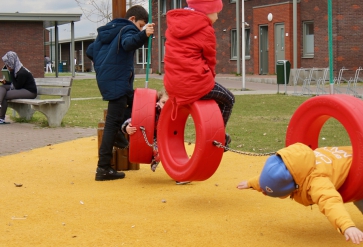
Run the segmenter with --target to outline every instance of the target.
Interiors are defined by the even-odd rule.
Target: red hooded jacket
[[[164,63],[165,72],[164,79],[164,85],[169,97],[174,104],[181,105],[192,103],[209,93],[213,88],[215,84],[216,46],[216,39],[214,29],[210,20],[205,14],[195,11],[187,9],[176,9],[167,12],[167,24],[165,50]]]

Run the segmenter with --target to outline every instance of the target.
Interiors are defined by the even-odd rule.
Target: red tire
[[[291,119],[287,130],[286,139],[286,146],[299,142],[303,143],[314,149],[318,147],[318,141],[320,132],[325,122],[331,117],[339,121],[344,127],[349,135],[353,151],[353,161],[348,176],[346,180],[339,190],[343,198],[344,202],[349,202],[363,199],[363,149],[363,102],[359,99],[349,95],[326,95],[324,96],[318,96],[310,99],[305,102],[296,110]]]
[[[214,174],[219,165],[223,155],[224,150],[213,145],[213,141],[215,140],[224,144],[225,140],[225,132],[224,125],[220,110],[214,100],[203,100],[197,101],[192,104],[178,107],[175,121],[172,120],[172,103],[170,99],[164,106],[159,119],[158,128],[158,148],[161,161],[164,168],[168,175],[175,180],[180,181],[202,181],[207,179]],[[189,158],[186,152],[184,144],[184,134],[185,126],[189,113],[192,117],[195,125],[196,141],[193,155]]]
[[[136,134],[130,135],[129,154],[129,161],[133,163],[143,163],[150,164],[152,159],[152,147],[148,146],[140,129],[141,126],[144,126],[148,142],[152,145],[154,137],[155,121],[155,108],[156,104],[157,94],[156,90],[144,88],[138,88],[135,90],[132,111],[132,125],[137,128]]]

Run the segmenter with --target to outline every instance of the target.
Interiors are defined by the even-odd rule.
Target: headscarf
[[[14,74],[16,77],[17,72],[20,70],[23,65],[20,61],[16,53],[12,51],[8,51],[2,58],[2,59],[6,66],[10,67],[10,68],[14,69]]]

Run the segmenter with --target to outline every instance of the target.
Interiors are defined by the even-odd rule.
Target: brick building
[[[276,74],[276,60],[289,60],[293,67],[293,0],[244,0],[245,20],[245,40],[246,54],[245,58],[246,74]],[[329,66],[328,27],[328,5],[327,0],[298,0],[297,5],[297,67],[311,68],[315,67],[324,68]],[[362,53],[363,25],[363,1],[346,0],[344,1],[333,1],[332,9],[334,73],[344,66],[352,71],[363,64],[360,58]],[[219,18],[214,25],[217,39],[217,60],[216,73],[237,73],[237,58],[242,56],[237,53],[237,39],[241,39],[241,34],[237,38],[236,26],[236,0],[223,0],[224,8],[219,14]],[[152,61],[153,71],[163,73],[163,58],[166,24],[166,14],[169,9],[186,7],[186,0],[152,0],[153,21],[157,26],[153,44]],[[239,10],[240,22],[242,10]]]
[[[80,20],[81,14],[59,14],[37,13],[0,13],[0,31],[1,35],[0,42],[0,58],[8,51],[13,51],[17,53],[23,65],[31,71],[34,77],[44,77],[44,55],[49,55],[49,47],[44,44],[49,40],[49,31],[45,28],[52,27],[56,27],[68,23],[73,23]],[[51,60],[57,60],[58,55],[55,54],[55,58]]]

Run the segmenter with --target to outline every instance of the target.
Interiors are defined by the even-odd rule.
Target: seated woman
[[[0,82],[4,85],[0,85],[0,124],[6,124],[5,120],[5,116],[7,109],[7,100],[14,99],[32,99],[37,97],[37,89],[34,78],[30,71],[23,66],[15,52],[9,51],[2,57],[3,63],[4,61],[6,67],[10,72],[11,83],[5,80],[5,79]]]

